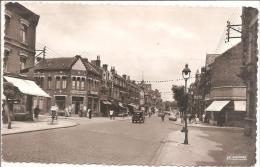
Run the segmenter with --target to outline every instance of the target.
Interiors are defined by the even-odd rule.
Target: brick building
[[[15,2],[10,2],[5,4],[5,27],[3,64],[4,82],[8,82],[17,88],[16,94],[20,94],[20,96],[16,96],[13,100],[7,97],[9,102],[9,107],[15,120],[33,120],[33,114],[32,99],[37,96],[46,97],[50,97],[33,82],[33,73],[27,73],[27,75],[21,74],[21,71],[26,68],[30,68],[34,66],[35,58],[35,51],[36,29],[39,20],[39,16],[31,11],[20,4]]]
[[[18,3],[9,2],[5,6],[5,26],[4,47],[3,70],[5,72],[18,74],[21,70],[25,68],[34,66],[35,56],[35,51],[36,29],[39,20],[39,16],[23,6]]]
[[[242,12],[242,53],[243,62],[240,68],[240,76],[243,80],[247,87],[246,93],[247,101],[246,108],[245,131],[245,135],[250,136],[255,139],[256,137],[256,128],[257,100],[257,73],[258,51],[258,46],[257,42],[258,36],[258,11],[256,8],[248,7],[243,7]]]
[[[58,58],[44,59],[39,62],[34,69],[34,78],[37,84],[45,90],[52,97],[51,101],[36,102],[36,98],[34,104],[38,103],[43,104],[39,106],[48,110],[49,110],[51,106],[57,104],[59,112],[63,113],[66,108],[71,111],[72,114],[81,114],[80,110],[86,111],[86,109],[91,108],[94,113],[99,113],[99,100],[100,76],[98,72],[90,64],[87,60],[78,55],[74,57],[62,57]]]
[[[211,83],[209,99],[211,104],[204,110],[211,114],[209,114],[210,123],[215,125],[220,124],[231,126],[243,126],[246,108],[245,109],[246,99],[246,86],[238,75],[239,75],[239,70],[242,63],[242,47],[241,42],[217,57],[215,59],[214,63],[212,63],[211,76]]]

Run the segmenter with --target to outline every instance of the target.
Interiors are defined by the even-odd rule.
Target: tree
[[[183,112],[186,108],[188,104],[187,101],[188,103],[188,96],[184,94],[186,94],[184,90],[184,86],[179,86],[173,85],[172,88],[173,93],[173,97],[177,103],[178,108],[179,108],[181,113],[183,113]]]

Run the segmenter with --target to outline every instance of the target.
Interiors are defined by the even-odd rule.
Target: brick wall
[[[240,72],[240,67],[242,64],[242,48],[241,43],[239,43],[222,54],[216,58],[212,66],[211,85],[211,90],[215,87],[230,86],[245,86],[245,85],[240,77],[238,76]]]
[[[35,54],[36,27],[38,22],[39,16],[33,13],[21,5],[17,3],[11,3],[11,2],[6,4],[6,9],[5,13],[7,14],[10,19],[10,20],[9,24],[5,23],[9,26],[6,26],[5,32],[4,45],[5,50],[8,50],[9,52],[8,58],[6,63],[8,68],[4,71],[7,72],[16,73],[20,73],[20,55],[22,54],[27,56],[26,60],[25,67],[26,68],[34,66]],[[27,28],[26,38],[25,42],[22,42],[22,36],[20,35],[21,27],[21,19],[28,21],[29,25]],[[22,15],[23,13],[27,13],[26,15]]]

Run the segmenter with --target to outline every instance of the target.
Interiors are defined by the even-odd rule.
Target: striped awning
[[[231,101],[214,101],[204,110],[207,111],[220,111]]]

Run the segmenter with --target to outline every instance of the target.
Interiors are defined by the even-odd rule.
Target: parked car
[[[177,121],[177,116],[174,114],[170,114],[169,119],[171,121]]]
[[[145,115],[143,111],[135,111],[134,113],[133,111],[132,119],[132,123],[137,123],[135,122],[144,123],[145,119]]]

